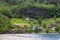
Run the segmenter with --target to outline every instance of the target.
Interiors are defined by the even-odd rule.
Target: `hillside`
[[[43,19],[45,17],[46,18],[50,18],[54,16],[55,14],[58,18],[60,16],[59,12],[60,14],[60,5],[57,5],[57,6],[53,4],[48,4],[48,5],[43,3],[41,4],[38,2],[31,1],[21,0],[1,0],[0,3],[1,7],[0,5],[0,12],[1,12],[5,15],[9,16],[11,19],[12,15],[14,17],[16,17],[16,14],[18,18],[20,16],[21,17],[23,15],[27,16],[32,17],[33,16],[33,19],[35,15],[36,17],[39,16],[43,16]],[[3,8],[3,9],[2,10],[2,8]],[[37,12],[37,10],[38,10],[38,11]],[[32,16],[31,16],[31,15],[32,15]]]
[[[52,23],[54,25],[56,23],[56,19],[59,19],[60,18],[60,1],[58,0],[57,1],[56,0],[55,1],[54,0],[52,1],[52,0],[0,0],[0,32],[5,33],[6,32],[6,33],[10,31],[15,31],[15,29],[18,30],[19,33],[19,30],[20,30],[20,26],[18,25],[19,28],[17,28],[15,26],[16,26],[15,23],[17,23],[17,24],[24,24],[25,26],[26,27],[27,25],[25,25],[25,24],[28,24],[28,26],[30,26],[30,27],[27,27],[27,28],[21,28],[22,31],[24,32],[25,29],[26,32],[31,32],[32,31],[31,28],[32,28],[31,26],[35,25],[37,29],[37,26],[36,25],[41,26],[41,25],[44,25],[42,27],[44,27],[47,31],[46,32],[48,31],[48,28],[45,28]],[[38,32],[39,30],[36,29],[34,32]],[[29,23],[28,20],[26,20],[26,16],[29,19]],[[42,21],[45,22],[46,24],[43,23],[41,24]],[[51,22],[51,20],[53,19],[54,22]],[[44,20],[47,19],[46,22]],[[49,19],[49,21],[47,21]],[[50,32],[51,30],[49,30]],[[55,30],[53,32],[55,32]],[[52,19],[49,18],[52,18]],[[59,27],[57,28],[58,29]],[[16,19],[14,20],[14,19]],[[13,21],[11,22],[11,21]],[[29,28],[27,29],[27,28]],[[51,22],[51,23],[50,23]],[[53,23],[54,23],[54,24]],[[21,26],[22,27],[22,26]],[[58,30],[59,31],[59,30]]]
[[[11,25],[10,18],[9,18],[4,15],[0,13],[0,34],[2,32],[3,33],[7,32],[8,29],[11,29]]]

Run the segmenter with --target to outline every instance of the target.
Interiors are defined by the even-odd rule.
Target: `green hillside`
[[[31,29],[34,24],[35,27],[36,25],[36,30],[32,32],[37,32],[40,30],[37,30],[38,25],[39,26],[41,26],[48,31],[48,29],[50,33],[51,30],[47,28],[48,26],[52,24],[53,25],[57,26],[56,29],[60,28],[60,27],[56,25],[57,21],[59,24],[60,20],[59,22],[60,18],[60,1],[58,0],[52,0],[54,1],[50,0],[0,0],[0,32],[3,33],[8,33],[9,30],[13,31],[13,30],[17,29],[19,32],[20,28],[19,28],[14,27],[17,26],[14,24],[21,24],[21,28],[24,24],[24,26],[30,26],[26,28],[24,28],[24,27],[20,29],[23,30],[24,30],[29,33],[29,32],[33,31]],[[28,17],[29,19],[29,21],[28,21],[24,18]],[[58,33],[60,29],[59,30],[55,30],[52,32],[58,31]],[[28,28],[28,29],[27,30],[27,28]],[[40,32],[41,32],[42,31],[40,31]]]

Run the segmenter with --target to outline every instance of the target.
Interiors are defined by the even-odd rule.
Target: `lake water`
[[[60,40],[60,35],[58,34],[0,34],[0,40]]]

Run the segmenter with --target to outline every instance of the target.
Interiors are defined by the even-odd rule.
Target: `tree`
[[[54,20],[56,20],[56,15],[54,15]]]
[[[56,27],[55,30],[57,32],[59,32],[60,31],[59,27]]]
[[[9,30],[11,26],[10,19],[9,18],[5,16],[0,13],[0,31],[1,33],[5,33]]]
[[[38,22],[41,26],[42,20],[42,18],[38,18]]]
[[[43,28],[46,28],[46,24],[43,24]]]
[[[39,31],[37,26],[34,31],[36,32],[34,33],[38,33]]]

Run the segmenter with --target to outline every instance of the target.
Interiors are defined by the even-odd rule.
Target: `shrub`
[[[59,32],[60,31],[59,27],[56,27],[55,30],[57,32]]]
[[[43,24],[43,28],[46,28],[46,24]]]

